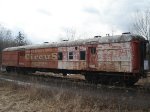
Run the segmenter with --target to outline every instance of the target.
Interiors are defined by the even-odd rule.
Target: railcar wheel
[[[98,84],[98,80],[99,82],[97,75],[93,74],[87,74],[86,73],[85,78],[89,83]]]
[[[123,78],[125,77],[120,77],[120,81],[119,82],[121,83],[118,83],[122,86],[133,86],[139,79],[139,77],[129,77],[126,79]]]
[[[108,76],[106,76],[102,74],[97,74],[97,77],[98,83],[106,85],[110,84],[109,83],[109,81],[110,77]]]
[[[6,71],[9,73],[13,71],[12,70],[11,67],[6,67]]]
[[[128,86],[132,86],[140,79],[138,78],[131,78],[133,77],[129,78],[129,79],[124,81],[125,85]]]
[[[67,73],[63,73],[63,77],[67,76]]]
[[[110,77],[109,80],[109,85],[115,85],[115,87],[118,83],[118,81],[116,77]]]
[[[21,74],[25,75],[29,73],[27,69],[21,68],[19,68],[16,70],[17,74]]]

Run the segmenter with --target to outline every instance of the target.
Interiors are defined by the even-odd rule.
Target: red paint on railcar
[[[140,67],[140,49],[141,51],[140,46],[140,41],[132,41],[131,45],[132,47],[132,68],[133,72],[137,73],[138,71],[139,73]]]
[[[6,51],[2,53],[2,65],[7,66],[18,66],[18,52],[16,51]]]
[[[39,67],[44,68],[57,68],[58,66],[58,59],[57,61],[58,57],[57,55],[58,51],[58,48],[44,48],[42,49],[34,49],[26,51],[25,58],[26,62],[25,60],[26,64],[24,65],[27,67],[32,67],[36,68],[34,67],[41,68]]]

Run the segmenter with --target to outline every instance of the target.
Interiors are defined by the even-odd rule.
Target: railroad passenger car
[[[31,45],[15,47],[5,48],[2,54],[2,64],[8,72],[12,71],[23,72],[48,71],[58,73],[62,73],[64,76],[69,73],[79,74],[79,73],[84,75],[86,80],[90,81],[90,82],[107,84],[108,83],[124,83],[128,85],[132,85],[136,82],[142,77],[145,77],[144,62],[146,59],[146,45],[147,41],[142,37],[138,35],[128,34],[121,34],[123,35],[110,36],[102,37],[72,41],[66,41],[59,43],[46,43],[38,45]]]

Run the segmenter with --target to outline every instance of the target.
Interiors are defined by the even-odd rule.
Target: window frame
[[[68,54],[68,58],[69,60],[73,60],[74,59],[74,55],[73,51],[69,51]],[[71,59],[71,57],[72,57],[72,58]]]

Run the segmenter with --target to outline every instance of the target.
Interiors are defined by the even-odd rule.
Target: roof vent
[[[94,38],[100,38],[102,36],[94,36]]]
[[[67,40],[63,39],[65,40],[62,41],[69,41]]]
[[[46,43],[50,43],[48,42],[43,42]]]
[[[129,32],[126,32],[122,33],[122,35],[125,34],[132,34]]]
[[[108,34],[106,34],[106,36],[111,36]]]

